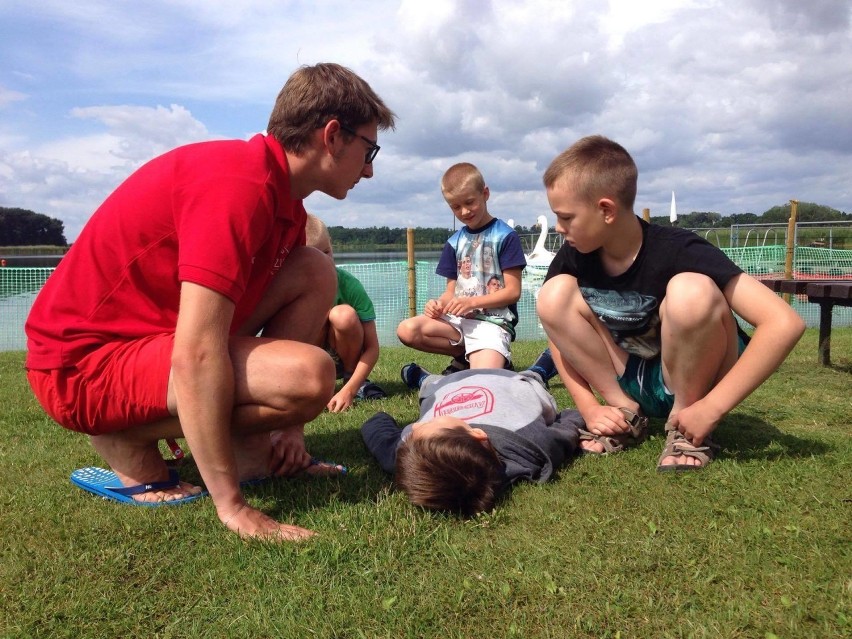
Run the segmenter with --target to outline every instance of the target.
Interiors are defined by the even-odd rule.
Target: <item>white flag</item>
[[[672,191],[671,205],[670,210],[670,223],[675,224],[677,220],[677,212],[676,208],[675,195],[674,191]]]

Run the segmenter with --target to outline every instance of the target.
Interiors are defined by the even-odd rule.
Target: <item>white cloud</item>
[[[0,85],[0,108],[1,108],[13,102],[21,101],[26,99],[26,95],[24,93],[7,89]]]
[[[573,0],[383,1],[364,7],[343,2],[192,1],[131,3],[43,1],[20,11],[6,2],[0,9],[7,37],[0,45],[0,67],[8,70],[0,90],[0,204],[34,209],[64,219],[72,240],[84,220],[117,183],[139,163],[178,144],[217,137],[244,137],[264,128],[274,98],[287,76],[299,65],[333,59],[361,73],[399,116],[397,132],[382,132],[374,179],[362,182],[344,203],[316,194],[307,203],[334,224],[453,225],[436,183],[447,166],[462,159],[477,162],[492,187],[494,213],[529,226],[546,208],[540,177],[552,157],[582,135],[601,132],[625,144],[640,166],[638,207],[665,213],[674,188],[681,211],[760,212],[793,198],[851,210],[848,177],[852,172],[852,97],[847,87],[852,47],[849,2],[827,0],[650,0]]]
[[[63,138],[36,146],[29,150],[0,153],[0,204],[31,209],[62,219],[66,224],[66,238],[74,238],[95,208],[117,184],[136,168],[149,159],[179,145],[211,138],[206,128],[183,107],[172,105],[168,108],[123,106],[74,108],[69,115],[74,118],[95,120],[105,128],[106,132]]]

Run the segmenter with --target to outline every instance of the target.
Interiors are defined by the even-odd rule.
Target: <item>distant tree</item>
[[[729,217],[730,224],[753,224],[758,223],[760,219],[759,216],[753,213],[738,213],[736,214],[731,214]]]
[[[380,248],[384,246],[399,248],[406,246],[407,238],[407,230],[403,228],[376,227],[362,228],[348,228],[340,226],[329,226],[328,230],[334,245],[341,248],[349,248],[362,246]],[[447,228],[416,228],[415,233],[415,240],[418,245],[442,245],[453,232]]]
[[[649,219],[649,223],[654,225],[665,226],[672,226],[669,215],[663,216],[651,216]],[[679,225],[682,220],[679,219]]]
[[[734,224],[787,223],[790,216],[790,204],[776,206],[759,215],[752,213],[737,213],[725,216],[715,212],[693,212],[679,215],[677,225],[683,228],[724,228]],[[828,221],[852,221],[852,214],[839,211],[833,208],[808,202],[799,202],[797,214],[799,222]],[[663,226],[672,226],[668,216],[652,216],[649,221],[653,224]]]
[[[67,242],[64,233],[64,223],[60,220],[25,209],[0,207],[0,246],[31,246],[35,245],[52,246],[66,246]]]
[[[713,228],[723,217],[718,213],[712,212],[692,212],[678,218],[678,223],[681,227],[688,228]]]
[[[801,222],[828,221],[837,221],[847,219],[849,216],[842,212],[830,207],[808,202],[799,202],[797,208],[797,219]],[[782,222],[788,222],[791,212],[791,206],[788,202],[787,204],[773,207],[765,212],[761,217],[761,221],[769,223]]]

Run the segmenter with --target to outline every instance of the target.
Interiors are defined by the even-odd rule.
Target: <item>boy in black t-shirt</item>
[[[802,319],[770,289],[741,270],[723,252],[688,230],[646,224],[633,213],[639,171],[625,148],[599,135],[583,138],[553,160],[543,177],[549,203],[556,216],[556,228],[566,241],[552,262],[536,306],[549,340],[557,369],[588,426],[580,438],[583,450],[592,453],[617,452],[646,438],[648,417],[666,417],[667,440],[657,470],[689,470],[705,466],[715,451],[709,437],[722,418],[778,369],[805,330]],[[739,327],[733,312],[755,327],[751,340]],[[605,400],[605,406],[597,402],[595,391]],[[620,408],[634,412],[633,419]]]

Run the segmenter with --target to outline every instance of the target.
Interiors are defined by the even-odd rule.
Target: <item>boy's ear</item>
[[[490,190],[488,186],[485,186],[483,190],[483,197],[486,202],[489,198],[490,194]]]
[[[475,439],[482,441],[489,441],[487,433],[483,430],[479,428],[473,427],[470,431],[470,435]]]
[[[602,198],[598,200],[598,209],[602,213],[605,223],[612,223],[616,218],[618,208],[614,201],[608,198]]]

